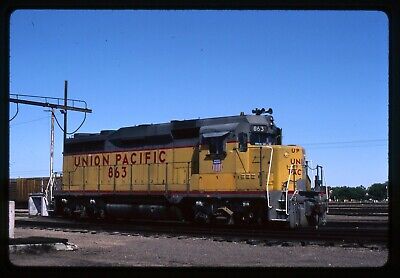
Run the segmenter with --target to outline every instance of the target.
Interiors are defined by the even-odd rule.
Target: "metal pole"
[[[67,132],[67,108],[66,110],[67,104],[67,92],[68,82],[69,81],[65,80],[64,89],[64,107],[65,105],[64,114],[64,134],[63,147],[63,151],[65,151],[65,147]]]
[[[320,166],[321,176],[321,180],[320,178],[321,182],[321,186],[323,186],[323,168],[324,167]]]
[[[49,176],[51,179],[53,172],[53,168],[54,150],[54,110],[52,107],[51,112],[51,134],[50,151],[50,176]]]

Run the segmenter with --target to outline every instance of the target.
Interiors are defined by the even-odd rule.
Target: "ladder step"
[[[281,209],[277,208],[276,211],[279,212],[286,212],[286,209]]]
[[[285,218],[285,219],[280,218],[276,218],[274,219],[270,219],[270,221],[282,222],[286,222],[289,220]]]

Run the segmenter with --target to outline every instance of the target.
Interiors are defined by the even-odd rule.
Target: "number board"
[[[251,126],[251,131],[254,132],[266,133],[267,131],[267,126],[265,125],[255,125]]]

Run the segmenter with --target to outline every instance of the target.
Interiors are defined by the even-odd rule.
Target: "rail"
[[[78,232],[90,233],[91,231],[102,232],[113,232],[114,235],[123,235],[127,233],[137,235],[137,233],[151,234],[155,234],[159,235],[160,233],[186,235],[193,235],[197,237],[214,236],[225,237],[231,241],[234,239],[238,240],[242,238],[262,240],[259,244],[264,244],[264,239],[268,244],[275,243],[270,239],[276,239],[276,245],[283,241],[294,240],[298,242],[299,239],[315,244],[321,242],[329,242],[329,245],[333,244],[340,246],[345,243],[352,242],[356,243],[365,248],[364,244],[369,244],[382,243],[387,244],[388,240],[388,232],[381,222],[379,226],[366,222],[357,222],[357,226],[361,226],[364,228],[355,228],[354,222],[336,222],[331,226],[321,227],[317,230],[311,229],[298,229],[294,231],[285,229],[268,229],[252,226],[246,228],[233,226],[228,228],[226,226],[204,227],[191,225],[187,222],[161,222],[138,220],[113,219],[112,221],[71,221],[63,219],[35,218],[31,219],[23,218],[18,218],[16,221],[16,226],[21,227],[39,227],[47,229],[70,229],[74,232]]]

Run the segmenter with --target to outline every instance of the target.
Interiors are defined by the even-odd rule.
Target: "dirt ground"
[[[120,234],[68,232],[25,228],[15,228],[15,237],[41,236],[50,237],[67,238],[68,242],[76,245],[77,249],[72,251],[26,252],[13,252],[9,254],[10,263],[16,266],[108,266],[151,267],[155,266],[178,267],[204,266],[213,267],[300,267],[382,267],[388,259],[388,251],[385,246],[373,245],[362,247],[356,247],[349,245],[322,246],[315,244],[303,246],[299,243],[275,244],[269,246],[265,244],[251,244],[244,242],[230,242],[214,240],[209,238],[150,236]]]

